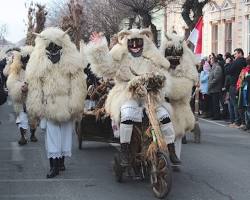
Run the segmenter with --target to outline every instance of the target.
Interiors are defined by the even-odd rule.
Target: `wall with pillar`
[[[250,36],[248,36],[250,33],[250,0],[214,0],[213,3],[207,4],[203,10],[204,14],[203,23],[204,21],[203,30],[203,56],[209,55],[212,51],[212,24],[218,24],[218,49],[217,53],[225,54],[225,27],[227,22],[232,22],[232,51],[236,48],[242,48],[246,56],[250,50],[250,42],[249,40]],[[173,4],[169,4],[166,10],[165,24],[166,28],[164,29],[169,32],[175,29],[179,35],[184,35],[185,29],[187,27],[181,16],[181,7]]]

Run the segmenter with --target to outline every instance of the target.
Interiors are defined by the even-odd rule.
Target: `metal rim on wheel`
[[[157,156],[155,163],[156,167],[154,168],[157,169],[153,172],[151,168],[150,180],[154,194],[157,198],[163,198],[167,196],[171,189],[172,183],[172,170],[170,164],[169,158],[168,157],[165,153],[161,152],[159,152],[158,151]],[[156,176],[157,181],[154,180],[154,176]]]

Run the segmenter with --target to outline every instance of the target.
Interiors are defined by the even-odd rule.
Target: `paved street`
[[[83,150],[78,150],[76,137],[74,135],[74,142],[72,158],[66,161],[66,171],[60,174],[58,178],[50,179],[45,179],[48,168],[48,161],[45,155],[44,144],[44,134],[39,130],[37,134],[39,139],[39,143],[29,143],[21,148],[17,143],[18,138],[17,129],[14,123],[14,115],[10,103],[0,107],[0,200],[88,200],[109,200],[113,199],[120,200],[145,200],[154,199],[149,182],[130,181],[120,184],[115,182],[112,172],[112,161],[114,153],[117,151],[115,147],[109,144],[85,142]],[[250,133],[244,132],[231,128],[225,127],[223,122],[217,121],[218,124],[208,121],[200,120],[202,132],[202,144],[194,144],[191,135],[188,135],[189,144],[183,146],[183,150],[182,159],[183,165],[180,172],[174,172],[172,190],[167,200],[250,200]]]

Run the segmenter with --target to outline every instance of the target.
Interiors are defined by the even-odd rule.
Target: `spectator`
[[[221,119],[220,118],[220,102],[219,104],[220,98],[223,82],[223,74],[222,69],[218,63],[218,61],[214,53],[212,53],[211,57],[211,61],[210,61],[212,65],[211,71],[210,71],[208,79],[208,94],[212,95],[211,96],[212,102],[212,119],[217,120]]]
[[[240,73],[243,68],[247,66],[246,61],[244,57],[244,53],[242,49],[240,48],[238,48],[234,50],[234,53],[235,59],[231,64],[230,62],[230,58],[227,58],[226,61],[225,71],[225,75],[230,75],[229,98],[229,111],[231,124],[228,126],[233,127],[239,127],[241,124],[240,114],[238,109],[237,100],[237,95],[236,83],[238,79]]]
[[[249,106],[250,100],[250,56],[246,57],[247,67],[243,68],[240,74],[239,78],[237,82],[237,89],[239,90],[239,94],[238,105],[243,111],[244,118],[243,116],[243,118],[245,122],[245,125],[241,127],[244,130],[246,130],[250,129],[250,104]]]
[[[222,117],[223,119],[227,119],[228,111],[228,106],[225,102],[226,91],[224,89],[224,86],[222,90],[220,97],[220,103],[222,107]],[[224,73],[225,59],[224,61],[223,56],[222,54],[218,54],[217,56],[218,64],[221,66],[223,74],[222,79],[223,83],[223,87],[224,85],[225,81],[225,71]]]
[[[225,63],[223,69],[224,67],[224,76],[225,74],[224,84],[222,90],[222,97],[224,101],[224,106],[225,106],[223,110],[226,112],[222,114],[226,115],[224,117],[224,119],[228,120],[229,119],[230,121],[229,106],[229,91],[231,79],[231,76],[227,74],[226,76],[225,73],[225,67],[233,62],[234,59],[232,55],[230,54],[232,53],[226,52],[224,56]],[[228,60],[228,63],[226,63],[226,60]]]
[[[223,55],[222,54],[218,54],[217,57],[218,63],[222,68],[223,72],[224,70],[225,60],[223,59]]]
[[[202,114],[204,115],[201,117],[205,117],[205,118],[209,117],[210,114],[211,116],[211,113],[209,113],[209,102],[208,87],[208,83],[209,71],[211,70],[211,66],[209,64],[207,60],[206,60],[203,66],[203,71],[201,71],[200,78],[200,85],[201,101],[200,99]]]

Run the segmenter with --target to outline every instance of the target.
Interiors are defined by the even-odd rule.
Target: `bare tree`
[[[91,10],[91,16],[97,23],[93,22],[95,23],[95,27],[101,31],[104,31],[104,33],[108,40],[112,37],[111,36],[115,34],[120,31],[120,25],[123,19],[128,16],[127,11],[118,9],[117,8],[114,3],[117,1],[115,0],[105,0],[101,1],[95,0],[96,2],[94,8],[92,5]]]
[[[49,26],[59,26],[63,17],[70,14],[69,13],[69,12],[67,4],[69,3],[69,0],[52,0],[47,4],[48,8],[47,23],[45,23]]]
[[[203,9],[206,4],[212,0],[185,0],[185,1],[182,7],[182,16],[184,20],[187,25],[189,30],[188,31],[192,30],[195,26],[199,19],[203,14]]]
[[[63,30],[65,30],[70,29],[69,33],[72,39],[76,45],[79,50],[80,41],[82,37],[81,28],[84,24],[83,9],[83,3],[79,0],[70,0],[69,3],[67,3],[69,14],[62,17],[60,25]]]
[[[0,40],[3,40],[5,37],[7,33],[7,25],[5,24],[1,24],[0,27]]]
[[[157,30],[155,25],[153,24],[152,19],[152,14],[162,9],[169,3],[175,1],[173,0],[116,0],[115,2],[115,6],[119,9],[125,9],[130,13],[129,20],[129,28],[131,28],[133,23],[135,23],[135,20],[138,15],[140,19],[140,24],[137,24],[138,28],[145,27],[151,27],[151,30],[153,34],[155,43],[157,43]]]
[[[89,37],[91,32],[96,31],[103,31],[108,39],[113,35],[119,31],[119,26],[121,22],[125,17],[124,12],[122,12],[110,3],[111,0],[75,0],[54,0],[49,10],[48,24],[54,26],[60,26],[64,30],[71,28],[69,33],[73,42],[79,47],[79,42],[81,38],[87,41]],[[113,0],[111,1],[117,1]]]
[[[35,3],[31,2],[28,8],[28,14],[27,31],[26,44],[29,45],[34,45],[35,37],[35,35],[31,33],[34,32],[39,33],[44,29],[45,25],[45,24],[47,12],[45,8],[45,5],[37,4],[39,3],[33,4]]]

